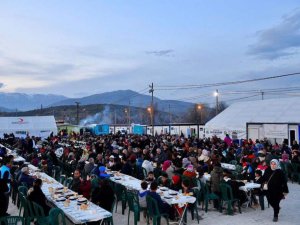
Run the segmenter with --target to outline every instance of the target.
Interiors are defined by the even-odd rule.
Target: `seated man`
[[[145,179],[147,182],[151,182],[155,181],[154,172],[152,171],[151,170],[148,174],[147,178]]]
[[[165,187],[170,188],[171,183],[170,182],[169,177],[168,179],[168,175],[167,173],[163,173],[160,177],[159,182],[158,180],[158,185],[161,186]]]
[[[239,199],[241,204],[245,203],[247,200],[247,196],[245,192],[239,189],[240,186],[243,186],[246,185],[242,182],[237,181],[230,178],[231,172],[227,170],[224,170],[223,173],[223,178],[222,182],[226,182],[225,183],[230,185],[232,189],[233,198]]]

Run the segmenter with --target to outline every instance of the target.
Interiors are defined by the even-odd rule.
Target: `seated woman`
[[[193,196],[194,194],[193,190],[190,187],[190,181],[188,179],[184,179],[181,184],[182,188],[182,194],[186,196]],[[175,209],[176,208],[179,215],[181,216],[183,212],[184,208],[185,205],[175,205]],[[193,206],[189,204],[188,203],[188,208],[190,208]]]
[[[29,193],[28,197],[27,197],[29,201],[32,201],[40,205],[44,210],[45,215],[48,215],[51,208],[51,207],[48,206],[46,202],[47,202],[46,198],[44,194],[41,189],[42,184],[42,180],[40,179],[36,179],[33,184],[33,188],[29,191]]]
[[[179,175],[173,175],[172,178],[172,182],[170,188],[171,189],[177,191],[179,191],[181,188],[181,179]]]

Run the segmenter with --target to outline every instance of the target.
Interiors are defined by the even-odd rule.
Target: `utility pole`
[[[130,107],[131,103],[129,99],[128,115],[128,122],[130,127],[131,121],[131,113],[130,115],[131,112]]]
[[[264,99],[264,93],[265,92],[261,91],[261,97],[263,101]]]
[[[79,125],[79,106],[80,102],[75,102],[76,106],[76,117],[77,125]]]
[[[169,109],[169,124],[171,124],[171,109],[170,104],[168,105]]]
[[[154,93],[153,82],[150,86],[149,84],[150,91],[149,89],[149,93],[151,93],[151,120],[152,134],[154,137],[154,112],[153,97],[153,91]]]

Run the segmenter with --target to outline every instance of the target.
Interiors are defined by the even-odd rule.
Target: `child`
[[[145,181],[144,180],[141,184],[142,191],[141,189],[139,192],[139,203],[141,208],[146,208],[146,206],[147,208],[146,197],[149,192],[149,190],[147,190],[148,186],[148,183]]]

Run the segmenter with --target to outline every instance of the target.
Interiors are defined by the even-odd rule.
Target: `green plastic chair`
[[[292,183],[295,181],[299,183],[300,185],[300,165],[296,163],[291,163],[291,177]]]
[[[19,193],[19,197],[18,197],[20,201],[19,212],[19,216],[27,217],[29,214],[29,212],[27,200],[25,196],[21,193]],[[23,211],[23,216],[22,214]]]
[[[19,186],[18,188],[18,192],[19,194],[23,194],[23,196],[27,196],[28,188],[25,186]]]
[[[25,220],[26,224],[30,225],[31,220],[33,220],[34,216],[34,214],[31,202],[27,200],[27,198],[21,193],[19,193],[20,206],[19,211],[19,216],[21,216],[26,219]]]
[[[136,192],[128,191],[127,194],[128,210],[128,225],[129,225],[130,214],[131,210],[134,214],[134,225],[137,225],[137,221],[141,220],[140,219],[140,210],[139,200]]]
[[[148,178],[147,177],[147,171],[143,166],[142,168],[144,179]]]
[[[156,200],[151,197],[152,196],[147,195],[146,197],[147,205],[147,224],[149,224],[149,218],[152,218],[153,225],[160,225],[161,217],[165,218],[167,223],[167,225],[169,225],[169,215],[167,214],[163,214],[159,212],[159,208]]]
[[[205,211],[207,214],[208,208],[208,204],[210,200],[215,200],[219,201],[219,196],[213,193],[211,193],[207,184],[204,184],[203,188],[203,192],[205,205]]]
[[[50,225],[66,225],[65,216],[64,212],[61,209],[57,208],[52,208],[49,213],[49,220],[48,218]]]
[[[124,215],[126,207],[127,197],[127,192],[125,186],[121,185],[122,184],[115,183],[115,188],[114,192],[115,190],[116,200],[116,205],[115,212],[117,212],[117,210],[118,202],[121,201],[122,203],[122,215]]]
[[[59,182],[64,185],[65,185],[66,175],[60,175]]]
[[[222,206],[224,202],[227,203],[227,212],[230,216],[231,215],[233,214],[232,205],[235,201],[236,202],[238,203],[238,207],[240,214],[241,212],[241,207],[240,200],[233,197],[232,189],[230,185],[223,183],[220,184],[221,197],[220,212],[222,212]]]
[[[31,203],[32,203],[34,213],[34,217],[39,225],[49,225],[50,223],[50,218],[49,216],[45,216],[44,209],[40,205],[35,202],[32,201]]]
[[[162,176],[160,176],[157,178],[157,182],[159,186],[162,186]],[[167,187],[169,188],[170,187],[172,182],[171,183],[171,179],[168,178],[167,181]]]
[[[108,225],[114,225],[113,220],[113,214],[114,208],[116,204],[116,196],[114,196],[114,197],[111,208],[110,213],[111,211],[112,216],[108,218],[106,218],[104,219],[104,223]]]
[[[0,225],[23,225],[27,224],[25,222],[25,218],[18,216],[8,216],[6,217],[1,217],[0,220]]]
[[[70,190],[72,185],[73,179],[72,177],[68,177],[65,182],[65,186],[67,186]]]

